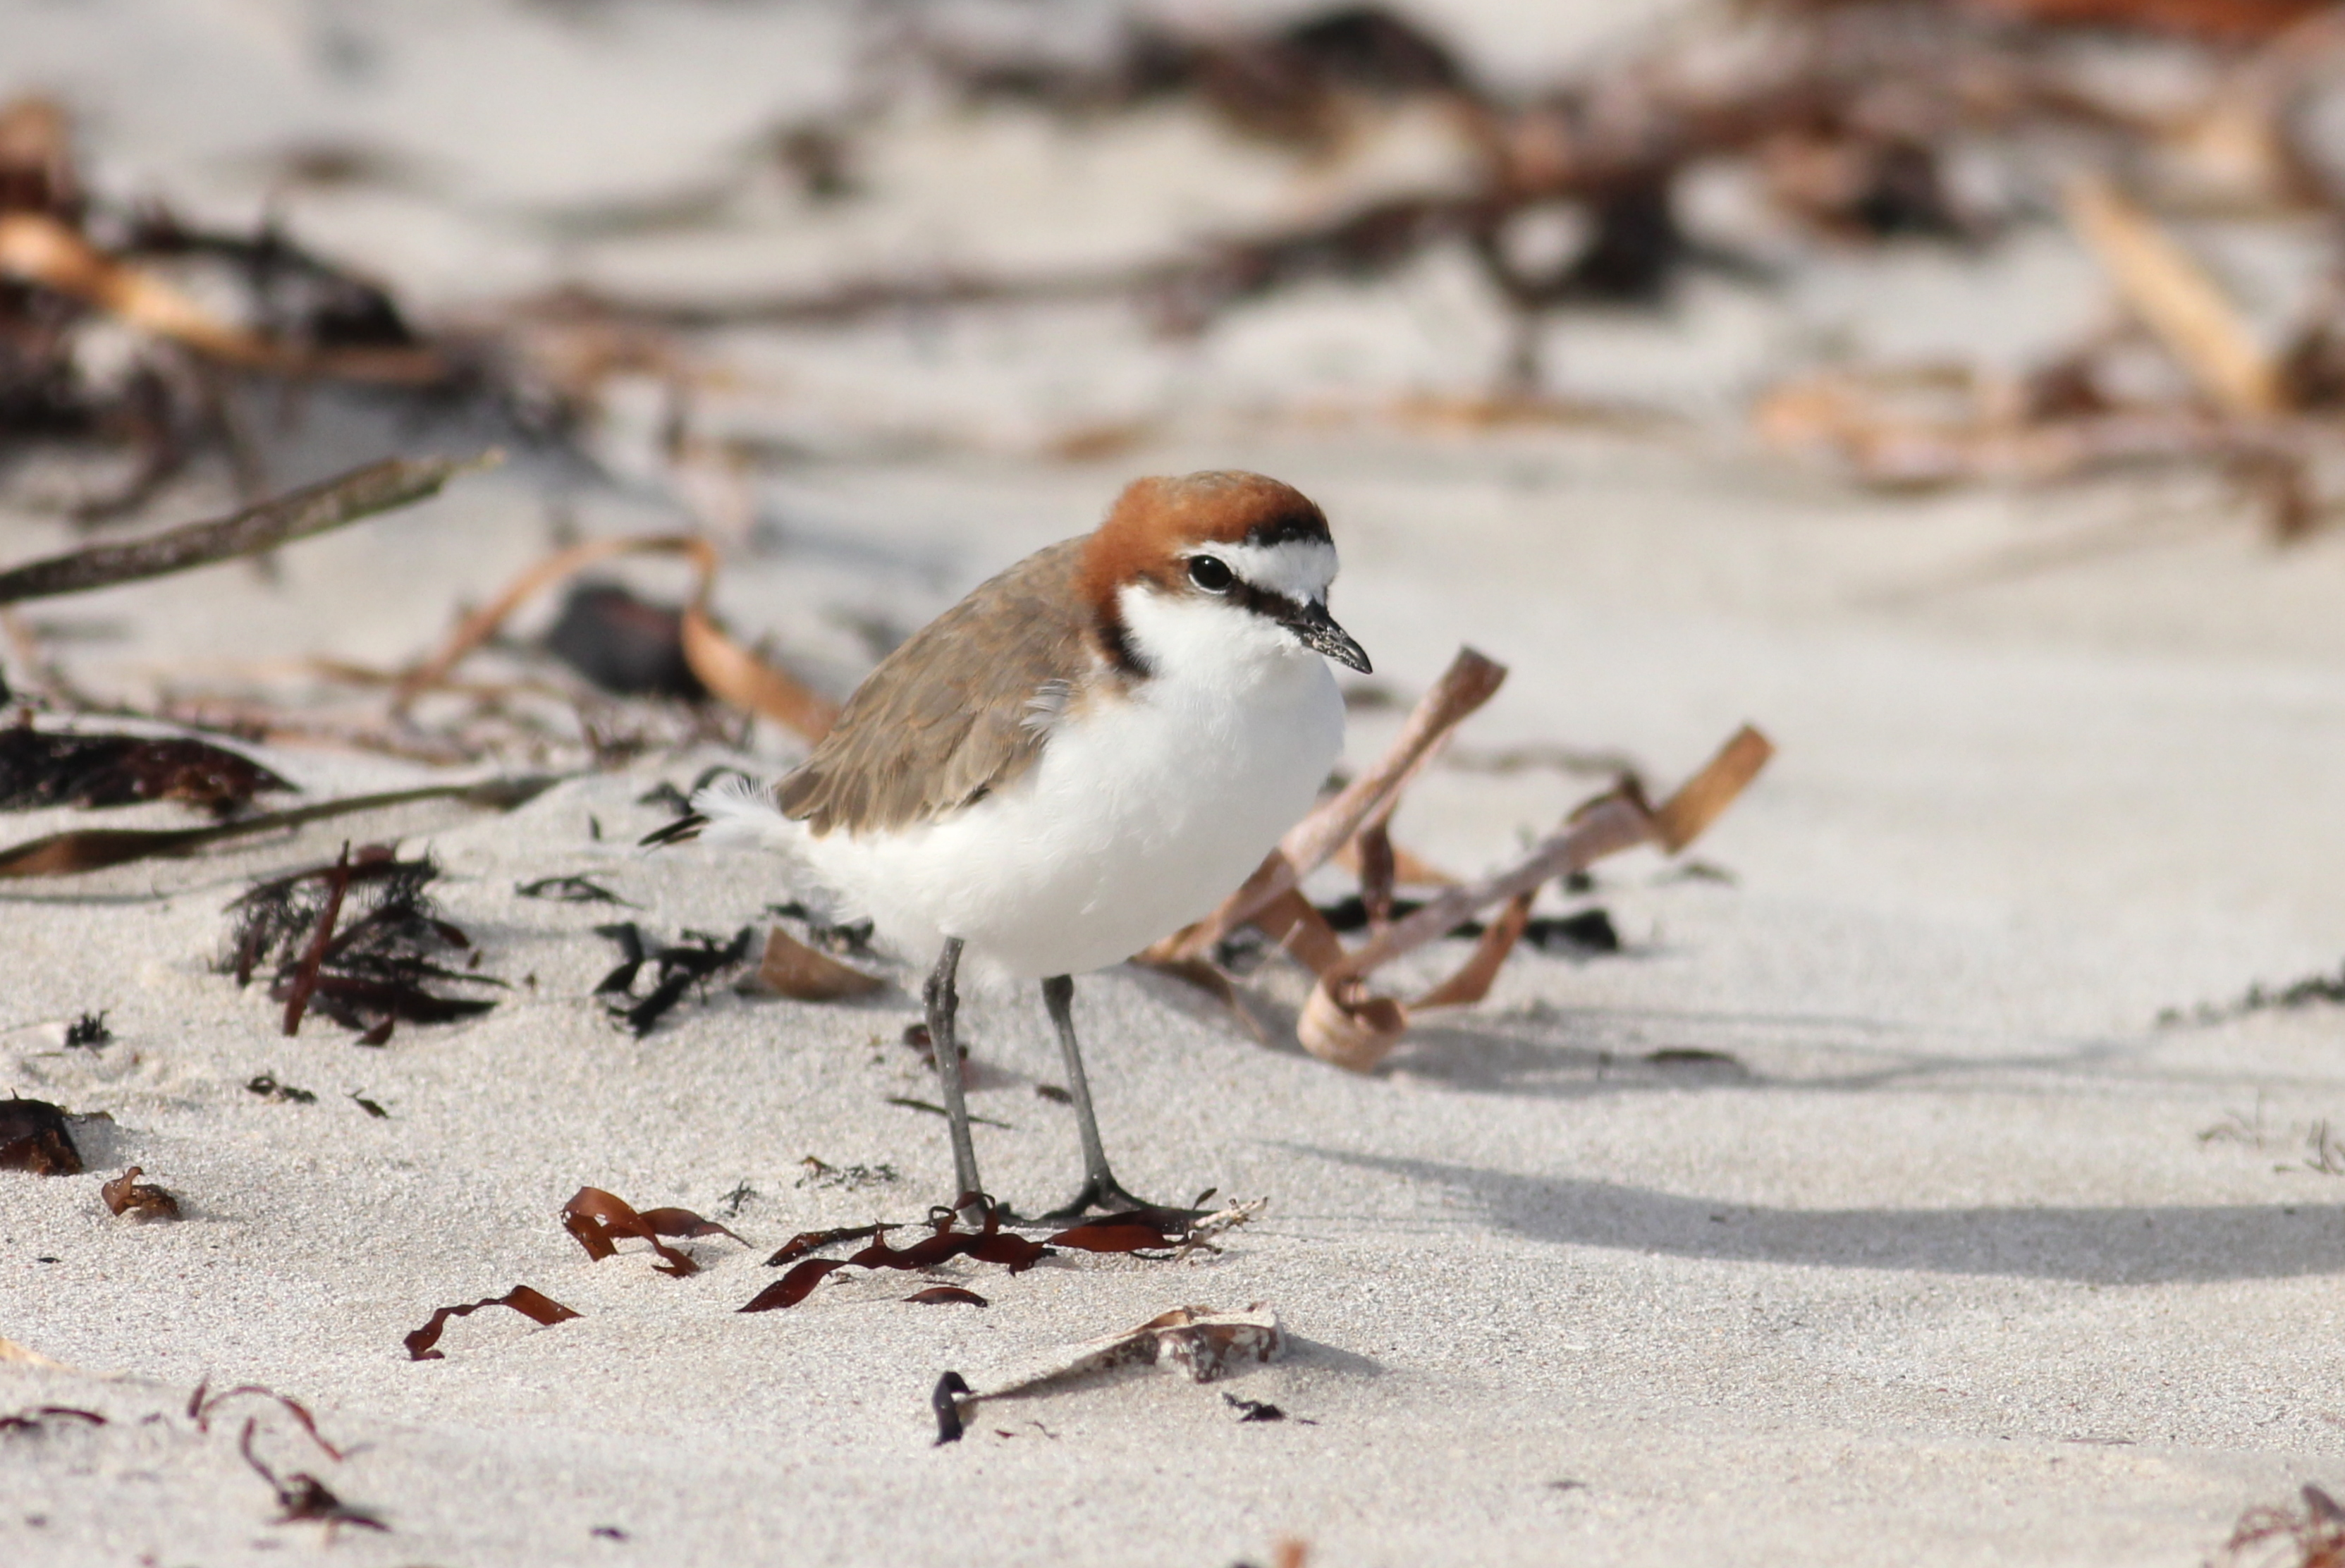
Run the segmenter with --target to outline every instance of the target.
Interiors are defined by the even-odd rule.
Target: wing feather
[[[806,821],[814,832],[892,830],[945,815],[1013,780],[1032,766],[1047,738],[1050,725],[1035,723],[1037,703],[1064,707],[1067,694],[1099,663],[1087,640],[1089,611],[1073,592],[1084,541],[1076,538],[1048,547],[993,577],[898,647],[858,687],[836,725],[806,762],[781,781],[775,791],[784,815]]]

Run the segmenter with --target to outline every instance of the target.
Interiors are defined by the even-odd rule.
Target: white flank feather
[[[797,850],[805,835],[803,827],[782,814],[768,785],[735,774],[728,774],[695,791],[690,802],[692,809],[709,820],[699,840],[715,847],[758,847],[788,850]]]

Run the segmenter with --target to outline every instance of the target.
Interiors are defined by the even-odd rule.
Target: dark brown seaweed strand
[[[430,497],[454,477],[501,460],[492,451],[464,460],[384,460],[261,503],[226,518],[188,524],[144,539],[94,546],[0,572],[0,605],[101,588],[168,574],[269,549]]]
[[[403,1344],[412,1360],[442,1359],[444,1353],[435,1348],[449,1319],[466,1316],[486,1308],[502,1306],[516,1311],[544,1327],[582,1317],[579,1313],[525,1286],[516,1286],[504,1296],[436,1309],[424,1326],[404,1337]]]
[[[677,1207],[662,1207],[641,1212],[604,1189],[584,1186],[563,1207],[562,1225],[595,1262],[614,1255],[616,1239],[632,1237],[645,1240],[662,1261],[655,1268],[676,1278],[696,1272],[699,1266],[685,1254],[663,1243],[660,1237],[673,1237],[689,1239],[722,1235],[747,1246],[736,1233],[692,1211]]]
[[[319,983],[320,970],[330,944],[344,898],[350,884],[350,845],[345,840],[340,859],[329,876],[327,895],[314,935],[295,972],[286,1003],[282,1033],[289,1036],[296,1035],[302,1016]]]
[[[999,1217],[990,1209],[983,1228],[971,1232],[950,1228],[950,1212],[938,1231],[901,1250],[888,1247],[883,1236],[848,1258],[806,1258],[736,1310],[746,1313],[787,1308],[803,1301],[827,1275],[846,1267],[917,1270],[930,1268],[960,1256],[1005,1265],[1012,1274],[1022,1272],[1051,1252],[1047,1245],[998,1230]]]
[[[249,1395],[270,1399],[293,1417],[322,1451],[338,1462],[345,1457],[343,1451],[322,1436],[310,1411],[299,1401],[261,1385],[244,1384],[210,1395],[208,1380],[199,1383],[188,1406],[188,1414],[200,1431],[208,1432],[211,1416],[219,1407],[234,1398]]]

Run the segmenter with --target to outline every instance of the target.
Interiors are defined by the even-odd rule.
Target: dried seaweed
[[[587,877],[576,874],[544,878],[515,885],[516,896],[567,903],[605,903],[629,908],[640,907],[620,897]]]
[[[249,1396],[268,1399],[290,1415],[323,1452],[339,1463],[345,1456],[343,1451],[322,1435],[310,1410],[301,1402],[259,1384],[241,1384],[214,1394],[209,1391],[208,1379],[199,1383],[190,1399],[186,1411],[199,1431],[208,1432],[212,1415],[229,1400]]]
[[[224,818],[245,808],[257,792],[290,790],[293,786],[251,759],[206,741],[118,734],[36,730],[26,722],[0,731],[0,810],[24,810],[59,805],[106,808],[166,799],[184,801]]]
[[[876,1227],[861,1232],[835,1232],[799,1237],[776,1253],[771,1262],[800,1257],[784,1277],[760,1291],[737,1311],[747,1313],[786,1308],[798,1304],[828,1275],[846,1267],[924,1271],[959,1257],[1005,1265],[1014,1276],[1049,1255],[1049,1247],[1001,1229],[1000,1211],[987,1204],[978,1229],[959,1229],[956,1210],[941,1210],[930,1235],[903,1249],[888,1247],[886,1237],[888,1227]],[[804,1257],[804,1253],[852,1235],[872,1237],[869,1244],[847,1258]]]
[[[2188,1013],[2173,1008],[2162,1010],[2157,1020],[2162,1027],[2189,1023],[2204,1025],[2226,1022],[2269,1011],[2298,1011],[2319,1006],[2345,1004],[2345,965],[2334,974],[2315,973],[2277,987],[2269,987],[2260,982],[2253,983],[2238,999],[2224,1004],[2200,1003]]]
[[[736,1232],[680,1207],[663,1207],[639,1212],[606,1190],[587,1186],[582,1188],[563,1206],[562,1223],[594,1262],[615,1255],[617,1240],[634,1237],[647,1242],[661,1261],[654,1266],[658,1271],[678,1278],[696,1272],[699,1266],[685,1253],[664,1244],[661,1237],[697,1238],[720,1235],[747,1245]]]
[[[525,1286],[516,1286],[503,1296],[478,1300],[465,1305],[436,1308],[425,1325],[405,1336],[402,1342],[411,1360],[442,1359],[444,1353],[435,1348],[449,1319],[468,1316],[485,1308],[505,1307],[544,1327],[579,1318],[581,1314]]]
[[[1242,1398],[1224,1391],[1223,1398],[1223,1403],[1237,1411],[1239,1423],[1281,1422],[1291,1419],[1282,1408],[1273,1403]],[[1317,1424],[1308,1420],[1298,1418],[1300,1424]]]
[[[2300,1489],[2301,1509],[2263,1505],[2244,1512],[2223,1549],[2225,1562],[2238,1568],[2255,1562],[2271,1568],[2345,1568],[2345,1508],[2318,1485],[2306,1484]]]
[[[794,1183],[794,1186],[855,1191],[869,1186],[893,1184],[900,1180],[900,1174],[892,1164],[867,1165],[859,1162],[842,1166],[834,1166],[814,1156],[802,1156],[800,1163],[807,1168]]]
[[[1159,1256],[1153,1249],[1171,1249],[1188,1238],[1190,1228],[1189,1217],[1165,1210],[1136,1210],[1096,1217],[1047,1237],[1046,1245],[1100,1253],[1124,1253],[1145,1257]],[[1160,1254],[1167,1258],[1172,1254],[1166,1250]]]
[[[1524,924],[1520,942],[1541,952],[1565,954],[1615,953],[1621,950],[1621,940],[1606,910],[1595,908],[1563,916],[1534,916]],[[1424,907],[1424,901],[1394,899],[1378,920],[1373,921],[1363,895],[1355,892],[1331,904],[1315,906],[1332,932],[1347,935],[1412,915]],[[1479,921],[1466,921],[1444,933],[1450,939],[1475,939],[1486,935],[1487,928]]]
[[[438,1023],[475,1016],[495,1006],[494,999],[447,995],[431,987],[450,984],[503,987],[504,981],[434,962],[440,954],[473,950],[462,929],[440,915],[424,890],[440,873],[430,857],[401,860],[391,845],[368,845],[330,863],[261,880],[228,906],[233,921],[228,952],[215,966],[246,985],[258,972],[271,973],[270,996],[285,1003],[284,1033],[293,1034],[310,1005],[377,1046],[388,1040],[397,1022]],[[346,899],[358,910],[354,919],[341,920]]]
[[[906,1095],[891,1095],[884,1097],[883,1103],[942,1117],[949,1117],[950,1114],[944,1106],[934,1102]],[[971,1114],[967,1119],[973,1125],[988,1125],[1005,1130],[1016,1130],[1013,1125],[997,1119]]]
[[[832,921],[797,900],[766,905],[766,913],[799,921],[806,926],[807,944],[829,953],[869,957],[876,924],[869,917],[843,921]],[[710,769],[694,782],[695,792],[705,786],[718,770]]]
[[[176,1196],[161,1186],[138,1181],[143,1168],[133,1165],[119,1176],[101,1186],[101,1197],[110,1212],[117,1217],[131,1217],[143,1220],[166,1220],[180,1218],[180,1207]]]
[[[988,1299],[964,1288],[949,1286],[938,1286],[926,1288],[902,1298],[906,1304],[959,1304],[974,1306],[982,1308],[990,1306]]]
[[[52,1421],[72,1420],[94,1427],[110,1424],[107,1417],[97,1412],[75,1407],[45,1405],[0,1415],[0,1434],[15,1432],[38,1432]]]
[[[63,1110],[51,1103],[13,1096],[0,1103],[0,1170],[14,1170],[46,1176],[78,1175],[84,1168],[82,1158],[71,1137]]]
[[[596,933],[618,943],[624,959],[595,988],[595,994],[614,994],[625,1000],[608,1004],[611,1016],[637,1037],[643,1036],[694,987],[702,986],[748,961],[756,929],[745,926],[729,942],[706,932],[685,931],[677,943],[649,949],[639,928],[631,922],[596,927]],[[638,1000],[632,991],[644,964],[653,964],[656,974],[651,990]]]
[[[387,1533],[390,1527],[378,1515],[345,1503],[318,1478],[304,1471],[280,1477],[252,1451],[257,1421],[248,1419],[239,1439],[239,1449],[247,1464],[266,1481],[274,1492],[280,1511],[273,1522],[316,1522],[325,1524],[329,1537],[344,1525]]]
[[[876,1224],[859,1227],[841,1227],[800,1233],[787,1242],[765,1261],[767,1267],[784,1267],[823,1248],[852,1240],[867,1240],[882,1235],[889,1227]]]
[[[959,1408],[959,1399],[971,1393],[969,1386],[959,1373],[949,1370],[941,1375],[930,1396],[931,1408],[939,1423],[939,1434],[934,1446],[940,1446],[960,1441],[965,1432]]]
[[[107,1011],[101,1010],[94,1013],[86,1012],[77,1015],[68,1025],[64,1041],[65,1048],[99,1051],[115,1041],[114,1033],[107,1023]]]

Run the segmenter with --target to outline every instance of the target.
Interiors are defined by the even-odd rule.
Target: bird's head
[[[1168,649],[1148,646],[1198,638],[1274,655],[1321,654],[1363,674],[1372,668],[1366,652],[1328,615],[1327,594],[1339,565],[1325,517],[1315,504],[1289,485],[1257,473],[1211,470],[1183,476],[1142,478],[1128,485],[1086,546],[1081,582],[1112,653],[1142,665]]]

